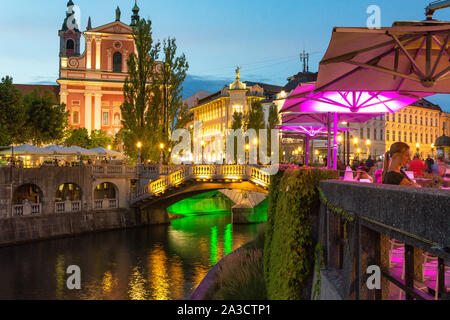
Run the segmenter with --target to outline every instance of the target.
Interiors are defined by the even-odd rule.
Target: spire
[[[133,14],[131,18],[131,22],[130,26],[135,27],[140,19],[139,14],[140,9],[139,8],[137,5],[137,0],[135,0],[135,4],[132,10]]]
[[[69,28],[75,30],[73,31],[79,32],[79,27],[77,22],[75,19],[75,9],[76,9],[73,1],[69,0],[67,4],[66,18],[64,20],[63,25],[61,30],[66,32]],[[69,18],[71,18],[70,22]]]
[[[67,4],[67,7],[75,5],[74,4],[72,0],[71,0],[69,0]]]
[[[87,28],[87,30],[91,30],[92,28],[91,20],[91,16],[89,16]]]
[[[119,6],[117,6],[116,13],[116,21],[120,21],[121,13]]]

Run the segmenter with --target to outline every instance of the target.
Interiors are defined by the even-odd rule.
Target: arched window
[[[113,123],[115,126],[119,126],[121,124],[120,115],[119,113],[115,113]]]
[[[113,72],[122,72],[122,54],[119,52],[115,52],[113,56]]]
[[[75,45],[73,40],[72,39],[68,39],[66,43],[66,49],[70,50],[74,50]]]

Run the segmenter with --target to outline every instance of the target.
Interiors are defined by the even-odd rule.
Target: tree
[[[75,129],[70,131],[69,136],[65,142],[66,146],[69,147],[74,146],[78,146],[84,148],[89,148],[90,146],[90,140],[88,132],[86,128],[81,128],[79,129]]]
[[[233,115],[233,117],[231,129],[233,130],[237,130],[242,129],[243,125],[243,117],[244,119],[243,113],[234,112]],[[237,141],[238,141],[237,137],[234,137],[234,151],[233,149],[234,155],[234,159],[237,159],[237,154],[238,150]]]
[[[276,129],[276,127],[279,123],[279,116],[278,109],[277,105],[273,104],[269,106],[269,111],[267,128],[268,132],[268,144],[267,142],[268,148],[268,153],[270,156],[272,150],[271,145],[271,131],[272,129]]]
[[[106,132],[101,130],[95,130],[91,132],[89,144],[89,148],[94,148],[101,147],[106,148],[110,145],[112,146],[114,142],[114,138],[109,136],[108,136]]]
[[[262,105],[263,104],[259,101],[254,101],[251,105],[247,118],[245,126],[246,126],[246,132],[250,129],[254,129],[256,133],[258,141],[260,141],[259,132],[260,129],[265,129],[264,113]],[[257,148],[257,152],[258,158],[259,160],[259,148]]]
[[[183,116],[187,116],[187,110],[182,101],[182,97],[183,83],[185,79],[188,68],[188,64],[184,53],[180,56],[176,57],[177,47],[175,38],[169,38],[163,41],[162,52],[163,60],[160,66],[159,73],[155,75],[153,89],[153,94],[152,107],[159,111],[158,114],[161,118],[159,122],[161,125],[161,141],[167,146],[173,146],[170,137],[172,133],[177,127],[178,120],[184,122]]]
[[[27,137],[28,135],[26,130],[27,114],[25,109],[23,106],[23,100],[21,92],[13,85],[13,79],[7,76],[1,80],[0,85],[0,130],[2,138],[2,144],[6,145],[23,143],[27,141]]]
[[[160,134],[158,110],[148,103],[153,100],[152,96],[154,84],[151,83],[155,77],[157,62],[159,56],[160,46],[158,42],[154,43],[152,35],[151,20],[142,19],[137,24],[133,32],[133,36],[137,53],[131,53],[128,58],[128,76],[125,81],[124,88],[124,102],[121,107],[123,128],[119,134],[124,143],[125,152],[132,157],[137,158],[137,141],[142,142],[142,146],[141,155],[142,159],[157,159],[158,155],[157,145]]]
[[[39,92],[36,89],[24,96],[23,102],[27,115],[26,129],[29,135],[29,140],[35,145],[40,145],[62,140],[67,126],[68,115],[65,104],[57,104],[49,91]]]

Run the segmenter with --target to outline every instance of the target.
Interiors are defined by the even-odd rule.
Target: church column
[[[101,37],[97,37],[95,38],[96,42],[96,65],[95,69],[98,70],[100,70],[101,66],[101,41],[102,41]]]
[[[92,130],[92,93],[85,93],[85,127],[90,135],[91,132]]]
[[[92,67],[92,39],[90,36],[86,36],[86,69],[91,69]]]
[[[66,91],[61,91],[60,96],[60,104],[66,104],[66,111],[67,109],[67,98],[69,93]]]
[[[100,93],[96,93],[95,96],[94,114],[95,119],[94,117],[95,130],[101,130],[102,121],[101,102],[102,94]]]
[[[107,49],[107,67],[109,72],[112,72],[113,68],[112,70],[112,49]]]
[[[128,71],[128,67],[127,63],[128,59],[128,54],[129,54],[128,50],[124,49],[126,50],[123,50],[123,60],[122,58],[123,64],[123,69],[122,67],[123,72],[127,73]]]

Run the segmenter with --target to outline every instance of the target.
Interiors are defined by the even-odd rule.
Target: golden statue
[[[236,79],[240,79],[240,70],[243,68],[241,67],[237,67],[236,70]]]

